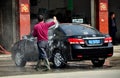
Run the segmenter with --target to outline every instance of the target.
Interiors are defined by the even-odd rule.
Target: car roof
[[[63,26],[67,25],[72,26],[77,26],[75,25],[83,26],[91,28],[95,28],[89,25],[90,24],[85,24],[73,23],[61,23],[58,25]]]

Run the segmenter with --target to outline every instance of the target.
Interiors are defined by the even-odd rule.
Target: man
[[[38,72],[39,65],[41,62],[41,60],[43,60],[46,67],[45,71],[46,70],[50,70],[51,69],[50,66],[46,52],[46,50],[48,46],[48,31],[49,27],[53,26],[56,22],[57,21],[55,16],[53,17],[53,21],[48,23],[45,23],[44,21],[44,17],[42,15],[38,15],[38,25],[37,23],[34,27],[33,36],[36,37],[37,37],[37,44],[39,52],[39,59],[35,68]]]
[[[117,30],[116,22],[115,17],[115,13],[114,12],[110,12],[109,17],[109,33],[113,40],[113,44],[115,44],[115,38]]]

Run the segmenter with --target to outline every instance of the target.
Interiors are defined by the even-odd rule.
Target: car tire
[[[67,62],[60,51],[58,50],[56,50],[53,54],[53,60],[52,61],[55,68],[61,68],[66,66]]]
[[[14,61],[15,61],[16,66],[20,67],[24,67],[26,64],[26,62],[24,58],[24,55],[19,52],[18,51],[15,55]]]
[[[95,67],[102,67],[105,61],[105,59],[100,60],[98,59],[92,59],[91,61]]]

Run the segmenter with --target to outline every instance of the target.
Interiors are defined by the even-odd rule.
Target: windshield
[[[63,25],[65,26],[61,26],[62,30],[64,31],[67,36],[78,35],[84,35],[97,34],[101,34],[94,28],[85,26],[75,25]]]

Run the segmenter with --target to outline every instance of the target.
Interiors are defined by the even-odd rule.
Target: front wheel
[[[52,60],[54,67],[59,68],[64,67],[66,65],[67,61],[65,61],[65,59],[59,50],[56,50],[53,55],[53,60]]]
[[[97,67],[102,67],[105,61],[105,59],[100,59],[102,60],[98,59],[93,59],[91,60],[94,66]]]
[[[16,66],[20,67],[24,67],[26,64],[26,62],[24,58],[24,57],[25,56],[20,53],[18,51],[15,55],[14,61],[15,61]]]

